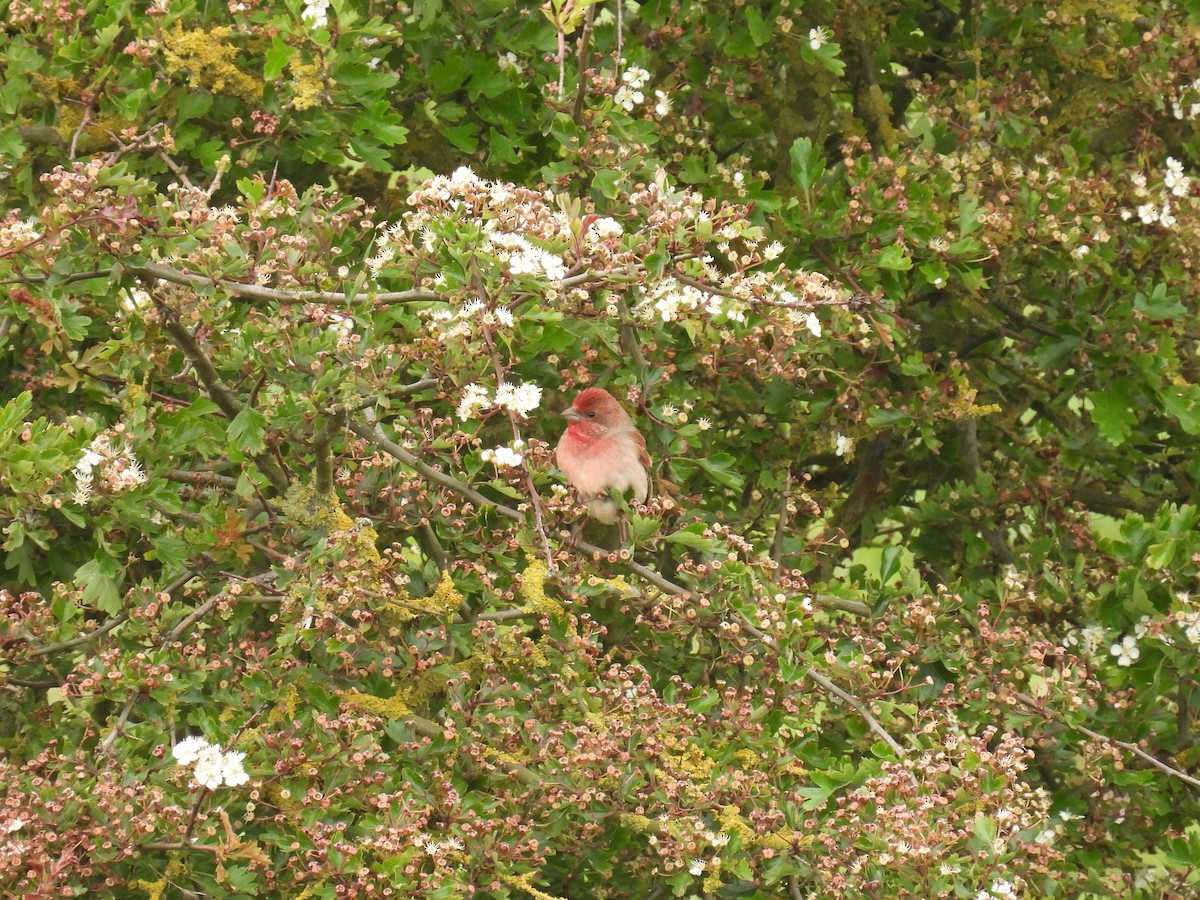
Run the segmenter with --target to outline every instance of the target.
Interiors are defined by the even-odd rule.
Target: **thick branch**
[[[284,302],[310,302],[347,303],[348,297],[344,292],[295,289],[279,289],[186,273],[158,263],[147,263],[141,266],[129,267],[124,270],[131,274],[196,288],[217,287],[234,296],[250,299]],[[386,303],[430,302],[442,299],[436,292],[426,290],[415,289],[404,291],[362,295],[373,302]]]

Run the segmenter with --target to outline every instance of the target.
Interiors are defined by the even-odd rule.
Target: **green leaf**
[[[32,399],[32,393],[26,390],[0,408],[0,442],[8,437],[19,425],[24,423],[30,414]]]
[[[806,137],[796,139],[792,144],[789,152],[791,172],[791,176],[798,186],[808,195],[816,183],[822,176],[825,170],[825,160],[819,149],[815,148],[811,139]]]
[[[911,257],[906,255],[903,247],[898,244],[890,244],[882,251],[876,265],[882,269],[902,271],[910,270],[913,264]]]
[[[274,36],[271,48],[267,49],[264,55],[264,64],[263,75],[264,81],[270,83],[278,80],[289,62],[298,55],[298,51],[283,41],[279,36]]]
[[[1093,392],[1088,395],[1092,405],[1090,416],[1101,437],[1113,446],[1120,446],[1129,438],[1138,419],[1126,380],[1118,379],[1102,390]]]
[[[685,546],[694,549],[710,552],[716,548],[716,542],[713,538],[702,536],[706,526],[702,524],[694,524],[671,534],[663,536],[663,540]]]
[[[596,172],[593,178],[593,185],[606,199],[615,200],[619,193],[619,185],[624,177],[623,173],[617,170],[603,169]]]
[[[120,573],[120,567],[108,557],[99,556],[79,567],[75,572],[75,579],[83,587],[82,598],[84,602],[98,610],[110,614],[116,614],[121,608],[121,597],[115,575]]]
[[[1139,313],[1149,318],[1157,320],[1173,319],[1187,314],[1187,308],[1181,303],[1177,297],[1167,295],[1167,284],[1159,283],[1153,289],[1149,296],[1142,293],[1137,293],[1134,298],[1134,310]]]
[[[880,581],[885,584],[895,575],[899,572],[902,553],[902,547],[892,544],[884,547],[882,551],[880,565]]]
[[[761,47],[770,41],[775,27],[752,5],[745,8],[746,19],[749,35],[756,46]]]
[[[261,453],[265,448],[264,434],[266,425],[265,417],[259,410],[246,405],[229,424],[227,431],[229,441],[243,451],[253,454]]]
[[[244,178],[237,181],[238,190],[249,206],[257,206],[261,201],[265,192],[265,184],[261,179],[249,178]]]
[[[745,478],[731,469],[738,464],[738,459],[727,453],[719,453],[708,457],[700,457],[690,461],[696,465],[715,481],[724,487],[736,490],[742,488]],[[683,464],[683,460],[676,460],[675,465]]]

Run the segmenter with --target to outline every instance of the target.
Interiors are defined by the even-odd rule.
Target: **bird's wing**
[[[638,453],[638,461],[649,471],[652,465],[652,461],[647,450],[644,437],[637,431],[633,429],[632,434]]]

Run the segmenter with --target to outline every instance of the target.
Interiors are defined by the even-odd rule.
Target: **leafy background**
[[[0,882],[13,894],[593,897],[1192,896],[1200,851],[1195,822],[1200,460],[1195,276],[1200,216],[1189,175],[1200,161],[1200,36],[1194,3],[793,2],[308,3],[4,2],[0,344],[0,504],[5,560],[0,606]],[[551,451],[573,390],[596,382],[620,395],[645,433],[662,491],[632,516],[632,554],[599,528],[565,541],[579,510],[561,490]],[[203,788],[170,752],[188,734],[243,754],[249,784]],[[468,384],[495,393],[501,382],[542,388],[536,412],[493,406],[460,415]],[[521,440],[521,466],[495,466],[482,453]]]

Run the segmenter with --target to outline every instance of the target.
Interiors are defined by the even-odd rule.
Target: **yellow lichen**
[[[294,718],[299,702],[299,693],[295,684],[289,684],[285,690],[283,696],[278,699],[266,718],[267,727],[275,727],[290,721]]]
[[[564,609],[560,603],[547,596],[545,589],[545,583],[549,573],[546,565],[541,559],[531,558],[521,577],[520,593],[525,601],[522,609],[528,612],[541,615],[543,614],[555,618],[561,618],[564,614]]]
[[[675,757],[673,761],[693,782],[708,781],[711,777],[715,764],[713,760],[700,748],[694,745],[690,745],[680,754]]]
[[[176,23],[175,31],[167,35],[164,41],[163,51],[169,72],[186,72],[190,86],[217,93],[240,97],[250,102],[261,100],[263,84],[239,68],[234,62],[239,48],[225,40],[233,31],[227,27],[184,31],[181,23]]]
[[[319,62],[307,63],[294,62],[289,65],[293,76],[291,83],[293,95],[287,105],[298,111],[303,111],[320,105],[325,90],[324,81],[324,71],[322,66]]]
[[[360,709],[388,720],[402,719],[411,716],[413,712],[399,692],[389,698],[376,697],[372,695],[351,692],[339,695],[343,703]]]
[[[502,873],[498,875],[499,880],[506,884],[524,891],[537,900],[564,900],[562,898],[549,894],[534,887],[530,884],[533,874],[525,873],[520,875],[506,874]]]
[[[456,613],[464,602],[464,596],[456,589],[449,571],[444,571],[437,587],[432,595],[422,601],[416,601],[418,605],[434,615],[445,616]]]
[[[718,818],[722,831],[731,835],[740,837],[744,845],[749,845],[757,842],[757,835],[745,822],[738,807],[733,805],[727,805],[722,807]]]
[[[146,891],[148,900],[160,900],[167,885],[167,880],[164,878],[154,882],[142,880],[136,880],[131,884],[134,888]]]

